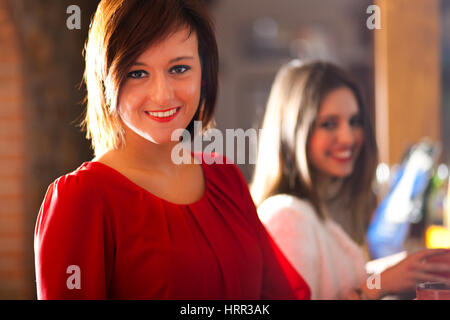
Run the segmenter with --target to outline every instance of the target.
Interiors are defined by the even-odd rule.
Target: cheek
[[[187,104],[194,107],[197,107],[199,102],[200,98],[201,89],[200,82],[198,83],[195,81],[192,81],[181,84],[178,88],[178,96]]]
[[[119,114],[124,117],[128,117],[132,111],[134,111],[138,109],[142,104],[143,98],[139,90],[130,90],[130,88],[126,87],[125,87],[120,91],[119,95],[117,108],[118,107]]]
[[[361,149],[361,148],[364,143],[364,133],[362,128],[360,128],[356,130],[355,135],[355,143],[356,147],[358,150]]]
[[[176,87],[177,97],[189,106],[197,108],[200,99],[201,91],[201,84],[202,78],[201,69],[200,65],[193,67],[192,72],[189,76],[184,79],[176,81],[176,82],[172,84]]]
[[[330,145],[329,139],[328,135],[322,132],[316,132],[312,134],[310,138],[308,150],[309,156],[312,161],[326,157],[326,153]]]
[[[312,167],[320,170],[323,166],[324,161],[326,161],[326,139],[319,133],[313,133],[310,138],[308,146],[307,153],[308,161]]]

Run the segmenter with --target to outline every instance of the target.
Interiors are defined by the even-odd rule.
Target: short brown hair
[[[198,48],[202,69],[202,86],[199,106],[195,115],[187,128],[192,134],[194,121],[203,121],[202,128],[207,128],[211,124],[216,102],[218,77],[218,52],[216,40],[211,20],[206,10],[199,0],[102,0],[99,4],[90,27],[89,36],[85,48],[86,67],[84,77],[87,89],[87,106],[85,118],[82,122],[82,126],[86,131],[86,137],[92,140],[92,146],[96,155],[101,154],[109,150],[119,148],[124,142],[124,135],[122,125],[117,108],[117,101],[120,88],[126,78],[127,71],[135,61],[149,46],[186,26],[190,29],[190,33],[195,32],[198,39]]]

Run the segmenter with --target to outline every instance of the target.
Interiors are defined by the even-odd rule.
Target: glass
[[[450,300],[450,286],[444,283],[436,282],[424,282],[426,283],[421,283],[417,285],[416,292],[416,300]]]

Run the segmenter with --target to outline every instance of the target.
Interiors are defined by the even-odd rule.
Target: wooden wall
[[[375,31],[375,81],[377,138],[380,151],[380,160],[391,165],[399,162],[406,148],[424,137],[428,137],[434,141],[440,141],[441,94],[440,87],[440,0],[379,0],[375,3],[381,8],[381,29]]]

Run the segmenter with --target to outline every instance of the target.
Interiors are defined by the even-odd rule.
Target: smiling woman
[[[95,155],[99,156],[112,149],[116,149],[124,143],[124,127],[119,116],[119,89],[136,88],[143,88],[143,81],[131,84],[130,79],[146,78],[160,86],[168,84],[161,80],[169,80],[168,75],[172,75],[171,80],[176,79],[175,75],[187,70],[181,68],[179,59],[188,56],[186,60],[200,65],[194,71],[196,76],[201,76],[201,81],[186,81],[200,89],[194,117],[187,127],[192,132],[194,120],[202,121],[205,130],[210,123],[214,112],[217,90],[218,52],[210,20],[196,18],[197,11],[204,15],[204,9],[195,1],[182,2],[172,1],[166,4],[160,1],[101,1],[93,21],[86,47],[86,65],[85,78],[88,91],[88,106],[85,120],[83,124],[87,131],[87,138],[92,140]],[[167,101],[162,101],[163,105],[152,105],[148,111],[162,112],[174,106],[166,106]],[[156,70],[148,70],[136,67],[156,68]],[[169,36],[170,42],[163,41]],[[158,49],[165,50],[163,55]],[[166,76],[161,78],[162,73]]]
[[[368,225],[376,204],[371,186],[377,162],[377,149],[371,115],[356,81],[346,72],[339,67],[327,62],[317,62],[301,63],[296,60],[285,66],[278,72],[270,94],[265,115],[252,188],[252,193],[258,205],[259,216],[286,256],[311,287],[311,299],[341,299],[380,298],[387,294],[396,294],[414,290],[417,281],[446,281],[445,277],[432,273],[450,269],[442,263],[425,263],[426,258],[443,252],[431,250],[425,250],[409,255],[400,262],[379,274],[368,276],[365,269],[365,258],[362,248],[365,244]],[[372,286],[372,279],[380,279],[381,286]]]
[[[120,91],[118,102],[120,117],[125,124],[124,129],[130,128],[138,135],[147,140],[157,144],[167,143],[171,142],[171,135],[174,130],[186,128],[194,117],[197,110],[201,94],[201,78],[202,74],[200,58],[198,52],[198,40],[195,32],[191,33],[189,29],[185,27],[170,35],[164,40],[151,46],[144,51],[130,69]]]
[[[222,160],[176,165],[171,160],[171,150],[179,142],[171,140],[172,132],[179,129],[193,130],[193,121],[201,121],[205,129],[212,120],[217,90],[217,46],[209,18],[198,0],[102,0],[92,23],[86,50],[87,113],[84,124],[95,151],[96,158],[81,165],[77,170],[59,178],[50,185],[40,210],[35,231],[35,255],[37,290],[39,299],[309,299],[309,287],[289,263],[270,237],[259,220],[245,180],[237,167],[224,161],[222,156],[215,154],[188,154],[192,157]],[[76,270],[76,274],[67,274],[71,270]]]
[[[360,120],[358,103],[352,91],[349,88],[343,87],[334,90],[327,95],[323,101],[308,144],[308,154],[310,158],[311,166],[334,177],[345,177],[350,175],[353,171],[354,165],[363,144],[364,137],[362,125]]]

